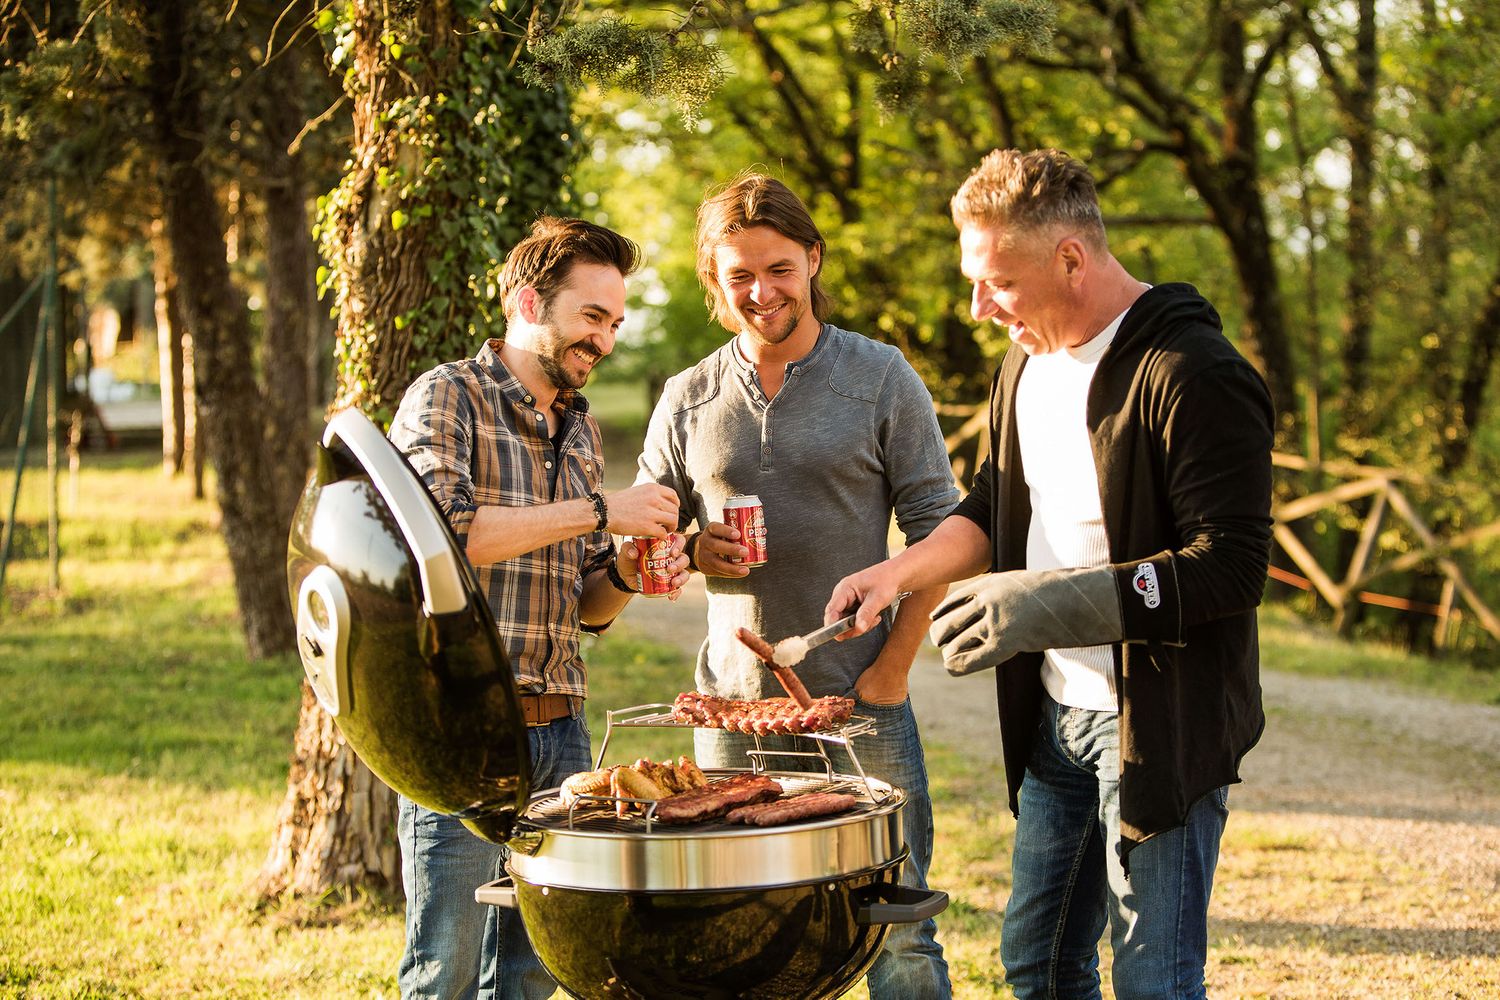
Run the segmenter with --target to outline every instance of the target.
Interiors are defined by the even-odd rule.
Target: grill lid
[[[511,669],[477,579],[440,510],[398,450],[357,410],[344,410],[329,420],[290,530],[287,571],[301,660],[313,691],[359,757],[391,788],[431,810],[460,817],[473,832],[494,842],[504,842],[528,796],[530,781],[526,730]]]

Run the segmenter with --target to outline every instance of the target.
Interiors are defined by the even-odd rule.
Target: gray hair
[[[1068,154],[1054,149],[1033,150],[997,149],[986,155],[960,187],[949,203],[954,223],[959,229],[969,225],[1015,230],[1006,234],[1007,242],[1022,240],[1036,231],[1063,225],[1076,231],[1077,235],[1096,250],[1108,248],[1094,182],[1087,168]]]

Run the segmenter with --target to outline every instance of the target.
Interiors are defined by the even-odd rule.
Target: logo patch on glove
[[[1133,576],[1132,584],[1135,591],[1142,597],[1146,609],[1157,609],[1161,603],[1161,594],[1155,566],[1149,562],[1139,565]]]

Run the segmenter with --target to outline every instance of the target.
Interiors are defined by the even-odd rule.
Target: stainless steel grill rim
[[[793,791],[823,790],[834,784],[862,799],[852,812],[776,827],[747,827],[716,822],[685,826],[656,825],[647,833],[643,819],[617,821],[612,815],[569,829],[556,790],[535,795],[521,822],[523,838],[536,837],[534,852],[512,851],[508,866],[515,875],[537,885],[612,891],[657,892],[747,889],[800,884],[855,874],[890,863],[906,850],[900,822],[905,793],[873,778],[868,781],[880,801],[872,801],[862,778],[836,774],[832,783],[819,776],[773,772],[768,774]],[[745,773],[734,769],[713,769],[710,778]]]

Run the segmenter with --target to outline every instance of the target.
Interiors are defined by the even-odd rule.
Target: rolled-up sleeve
[[[927,536],[953,509],[960,498],[930,394],[918,375],[904,359],[897,359],[892,365],[884,387],[879,430],[885,468],[897,524],[910,546]]]
[[[388,435],[430,491],[462,547],[467,547],[467,538],[477,507],[470,473],[474,443],[474,416],[472,404],[464,386],[434,370],[418,378],[404,395]]]
[[[951,511],[953,515],[962,516],[976,524],[987,536],[991,534],[994,502],[994,468],[990,458],[986,457],[982,462],[971,484],[968,495]]]

